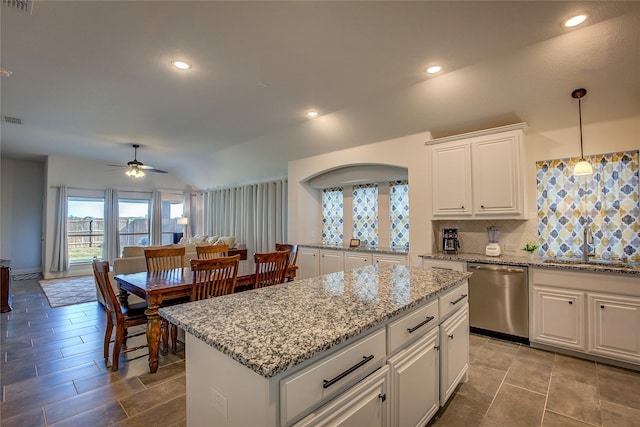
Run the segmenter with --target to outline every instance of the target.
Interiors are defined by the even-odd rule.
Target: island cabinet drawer
[[[413,311],[388,325],[388,331],[387,335],[388,341],[388,354],[391,354],[403,346],[411,340],[422,335],[434,327],[438,325],[439,318],[438,311],[438,301],[437,299]]]
[[[459,308],[465,305],[468,300],[469,291],[468,290],[468,283],[465,279],[465,284],[447,292],[439,297],[439,309],[440,319],[443,320],[450,314]]]
[[[297,417],[311,407],[343,390],[345,386],[364,377],[380,366],[386,356],[386,333],[384,328],[333,354],[328,356],[305,369],[291,376],[280,381],[281,425],[288,425]]]

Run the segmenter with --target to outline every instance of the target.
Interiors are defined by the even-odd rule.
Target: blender
[[[499,227],[495,226],[487,226],[488,239],[488,243],[485,250],[485,255],[490,256],[501,256],[501,248],[499,244]]]

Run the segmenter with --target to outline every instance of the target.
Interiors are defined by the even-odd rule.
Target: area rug
[[[41,280],[39,283],[45,294],[51,307],[53,308],[89,302],[97,300],[96,293],[96,289],[93,275],[88,276],[82,276],[49,280]]]

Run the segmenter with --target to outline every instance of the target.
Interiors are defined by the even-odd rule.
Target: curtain
[[[107,189],[105,192],[105,213],[104,246],[103,255],[109,262],[112,266],[114,259],[120,257],[119,232],[119,210],[118,189]]]
[[[152,199],[152,205],[151,212],[152,210],[151,221],[151,237],[152,245],[162,245],[162,199],[161,192],[157,190],[153,192]]]
[[[581,258],[583,254],[583,228],[588,227],[593,237],[591,248],[596,259],[628,259],[632,261],[640,261],[640,220],[638,172],[638,151],[601,154],[586,157],[593,167],[594,175],[576,178],[572,172],[578,158],[543,161],[536,162],[538,229],[538,235],[542,243],[540,249],[543,256],[556,257]]]
[[[219,235],[234,236],[239,244],[244,243],[249,254],[260,252],[270,252],[275,250],[275,243],[287,243],[287,204],[288,184],[287,180],[274,181],[247,185],[238,187],[213,190],[203,193],[205,234],[210,235]]]
[[[51,272],[63,272],[69,270],[69,258],[67,240],[67,221],[68,217],[67,202],[67,186],[60,186],[58,191],[57,208],[54,229],[53,254],[50,269]]]
[[[183,208],[183,217],[188,218],[188,222],[184,230],[184,237],[185,239],[189,238],[193,236],[192,229],[194,225],[195,221],[195,215],[191,215],[192,209],[192,200],[191,191],[185,191],[184,195]]]

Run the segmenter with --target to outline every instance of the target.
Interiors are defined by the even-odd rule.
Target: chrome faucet
[[[591,247],[590,245],[593,245],[593,236],[591,230],[586,224],[583,230],[583,261],[587,262],[589,261],[589,257],[595,255],[595,253],[590,253]]]

